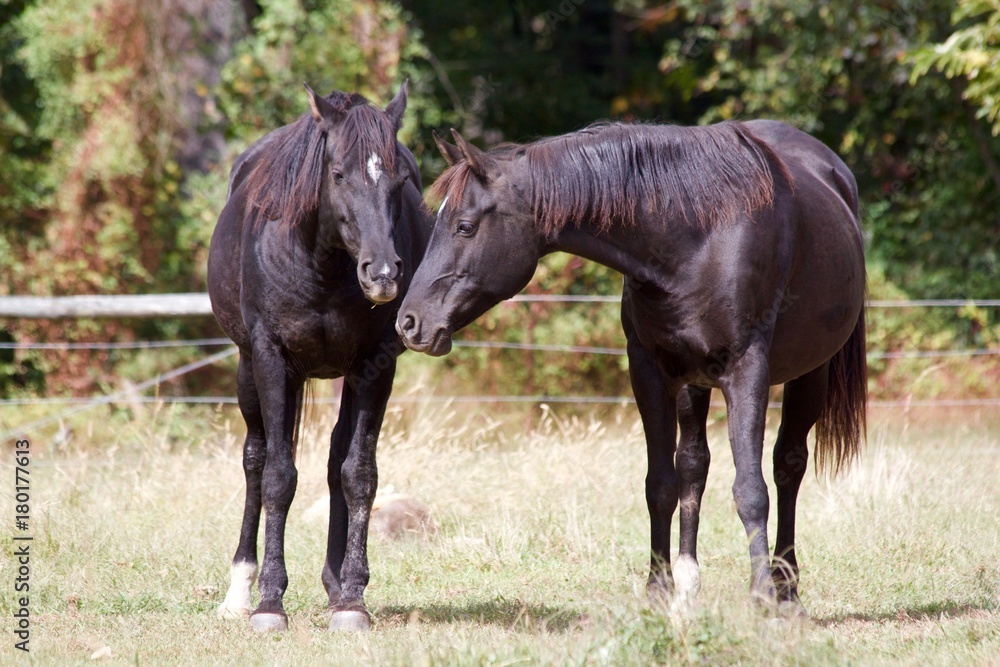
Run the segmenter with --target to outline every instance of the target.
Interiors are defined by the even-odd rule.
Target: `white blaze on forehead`
[[[368,175],[374,184],[377,184],[381,176],[382,172],[381,166],[382,162],[378,155],[372,153],[369,157],[366,164]]]
[[[439,208],[437,213],[437,217],[440,217],[441,213],[444,209],[447,203],[448,199],[447,195],[442,202]]]

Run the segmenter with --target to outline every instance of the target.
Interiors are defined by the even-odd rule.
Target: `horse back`
[[[860,222],[858,194],[856,182],[850,170],[837,154],[822,142],[814,137],[783,122],[770,120],[753,120],[743,123],[755,136],[771,147],[784,163],[792,178],[796,195],[801,188],[809,189],[814,181],[823,185],[837,197],[850,214],[852,220],[859,229]]]

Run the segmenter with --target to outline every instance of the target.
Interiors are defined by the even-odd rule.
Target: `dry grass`
[[[650,611],[644,599],[648,525],[642,490],[645,461],[641,430],[632,409],[614,409],[592,419],[544,410],[500,418],[465,406],[421,404],[393,408],[386,421],[379,452],[380,486],[415,495],[430,505],[441,530],[431,540],[371,541],[372,580],[367,596],[376,627],[368,637],[328,635],[319,578],[325,546],[325,514],[307,511],[325,494],[326,441],[332,426],[332,409],[316,407],[299,453],[300,482],[287,533],[291,631],[280,637],[253,636],[244,623],[218,621],[213,613],[227,586],[228,564],[235,547],[243,497],[239,413],[162,407],[135,419],[74,424],[75,438],[56,452],[42,434],[33,440],[32,658],[39,664],[85,663],[96,650],[109,646],[112,663],[183,664],[642,664],[1000,664],[1000,428],[992,417],[968,412],[916,422],[904,415],[877,415],[863,462],[847,476],[830,483],[808,476],[799,500],[799,552],[803,567],[803,598],[812,618],[804,622],[771,621],[744,596],[749,567],[743,533],[729,491],[734,474],[722,423],[713,425],[710,440],[714,457],[704,504],[700,544],[703,584],[698,613],[684,621]],[[3,557],[0,574],[0,614],[9,619],[13,604],[11,561]],[[4,458],[1,516],[12,517],[10,458]],[[0,662],[10,662],[14,641],[5,631]],[[13,549],[9,529],[1,538],[7,555]]]

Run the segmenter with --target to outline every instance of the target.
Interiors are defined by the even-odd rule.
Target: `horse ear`
[[[464,158],[458,146],[449,143],[440,137],[436,132],[432,130],[432,136],[438,148],[449,166],[453,166]]]
[[[394,98],[389,103],[385,108],[386,114],[392,121],[397,132],[401,128],[404,114],[406,108],[407,102],[408,79],[405,79]]]
[[[496,169],[496,165],[495,160],[486,153],[465,140],[453,127],[451,133],[461,154],[476,176],[483,180],[489,180],[495,175]]]
[[[311,112],[313,119],[318,123],[322,123],[325,121],[331,124],[335,123],[341,119],[343,115],[343,110],[333,105],[330,101],[316,93],[308,84],[304,84],[308,93]]]

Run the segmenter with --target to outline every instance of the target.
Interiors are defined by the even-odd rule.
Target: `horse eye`
[[[340,185],[344,182],[345,178],[341,172],[334,172],[333,177],[335,184]]]
[[[473,223],[469,221],[464,220],[458,222],[456,229],[457,233],[463,236],[471,236],[476,232],[476,227]]]

